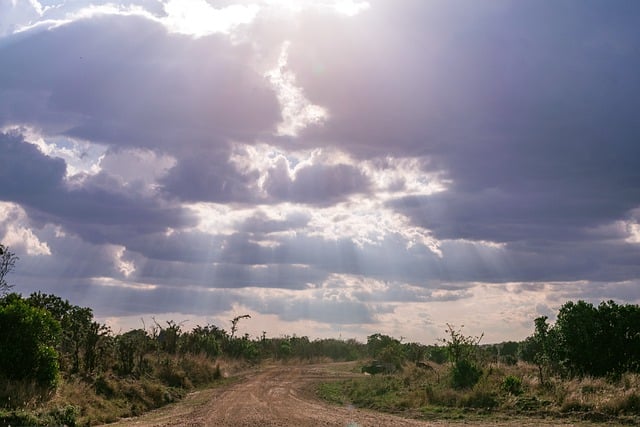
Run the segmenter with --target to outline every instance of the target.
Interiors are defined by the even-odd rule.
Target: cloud
[[[55,159],[42,155],[36,147],[25,142],[21,135],[0,133],[0,151],[3,155],[0,159],[0,199],[7,201],[16,201],[24,203],[32,203],[41,197],[47,197],[48,193],[57,191],[61,184],[66,172],[66,163],[61,159]]]
[[[60,133],[110,145],[160,149],[174,152],[189,151],[188,147],[223,141],[227,138],[251,138],[274,127],[280,116],[278,101],[270,85],[252,65],[252,50],[247,44],[234,45],[224,36],[212,36],[196,40],[168,34],[162,25],[140,16],[101,15],[72,22],[45,32],[34,31],[7,39],[0,47],[5,66],[0,72],[0,99],[1,125],[11,123],[32,124],[48,133]]]
[[[640,106],[637,5],[629,3],[614,9],[592,1],[551,4],[532,1],[461,6],[442,1],[310,2],[170,2],[153,0],[54,2],[0,2],[0,235],[22,258],[14,277],[24,289],[56,292],[107,315],[134,318],[137,313],[177,313],[220,317],[244,308],[279,325],[308,323],[319,333],[348,330],[363,336],[376,331],[434,337],[443,322],[464,323],[477,312],[477,328],[495,328],[502,337],[522,338],[536,315],[553,312],[566,298],[612,298],[633,302],[640,297],[632,290],[640,276],[640,180],[637,112]]]
[[[93,185],[96,181],[100,182],[100,176],[89,178],[81,188],[70,188],[65,181],[65,162],[60,159],[53,159],[43,154],[33,145],[26,142],[20,135],[8,134],[0,134],[0,149],[3,153],[0,166],[0,179],[4,185],[0,187],[0,200],[19,203],[28,210],[30,216],[33,220],[60,225],[92,242],[107,243],[116,241],[120,236],[127,235],[133,230],[137,233],[153,232],[172,227],[179,228],[193,223],[193,219],[188,211],[180,207],[168,205],[161,200],[153,199],[138,195],[129,195],[116,191],[112,191],[103,185]]]
[[[366,192],[370,185],[368,178],[356,167],[345,164],[332,165],[314,164],[297,169],[295,175],[291,177],[287,162],[282,158],[268,174],[265,184],[265,189],[272,196],[279,200],[313,204],[334,204],[352,194]]]
[[[26,25],[33,21],[37,20],[43,15],[43,8],[37,1],[33,0],[19,2],[11,0],[2,0],[0,3],[0,37],[10,34],[18,30],[21,26]]]

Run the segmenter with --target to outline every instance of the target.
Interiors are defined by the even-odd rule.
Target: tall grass
[[[123,417],[135,416],[147,411],[178,400],[194,388],[207,386],[224,377],[227,372],[239,368],[237,363],[224,360],[214,361],[204,356],[194,355],[171,356],[166,354],[159,357],[147,355],[146,359],[149,369],[147,373],[139,378],[120,376],[110,370],[90,377],[70,376],[63,379],[52,396],[49,392],[30,383],[0,381],[0,389],[8,398],[4,401],[16,403],[0,410],[0,426],[5,425],[92,425],[111,422]]]
[[[513,366],[503,365],[486,367],[477,384],[467,389],[454,388],[450,380],[450,369],[448,365],[437,366],[434,371],[426,371],[409,365],[400,373],[393,375],[369,375],[318,386],[318,394],[331,402],[345,404],[391,412],[406,412],[419,417],[436,418],[458,417],[461,413],[483,416],[510,416],[571,417],[601,421],[640,422],[640,374],[626,374],[616,381],[599,378],[587,378],[567,380],[552,378],[544,384],[540,384],[535,365],[520,363]]]

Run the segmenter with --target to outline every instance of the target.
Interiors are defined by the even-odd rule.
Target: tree
[[[6,275],[14,269],[15,263],[19,258],[4,245],[0,243],[0,296],[6,294],[14,286],[8,284],[5,279]]]
[[[554,329],[557,331],[562,352],[559,359],[564,373],[570,376],[583,376],[587,375],[596,376],[618,376],[627,371],[637,371],[640,366],[640,308],[636,305],[627,305],[621,306],[612,301],[603,302],[597,307],[582,300],[575,303],[569,301],[561,307]]]
[[[464,335],[461,328],[456,330],[452,325],[447,323],[447,333],[450,337],[440,340],[445,344],[450,362],[452,363],[451,372],[451,377],[453,388],[468,388],[474,386],[479,380],[482,375],[482,370],[480,366],[478,354],[479,352],[479,344],[484,335],[484,333],[477,337]]]
[[[399,340],[383,334],[377,333],[367,337],[367,349],[370,356],[377,359],[382,362],[393,365],[397,369],[401,369],[406,357],[403,346]]]
[[[89,347],[96,345],[99,339],[94,335],[102,333],[100,325],[94,325],[92,309],[74,305],[55,295],[38,292],[30,295],[26,301],[32,306],[45,309],[59,322],[62,328],[62,338],[58,349],[62,356],[63,370],[69,369],[73,373],[80,373],[84,363],[85,372],[92,371],[95,361],[91,361],[87,365],[86,356],[88,352],[91,358],[97,349]],[[68,362],[69,367],[65,366]]]
[[[636,372],[640,371],[640,307],[636,305],[619,305],[612,301],[603,302],[597,307],[584,301],[573,302],[569,301],[560,308],[555,325],[548,325],[546,316],[535,319],[535,333],[524,342],[521,348],[521,356],[523,360],[535,363],[538,367],[541,383],[544,379],[543,372],[547,371],[570,377],[595,376],[609,376],[618,377],[627,371]]]
[[[551,348],[552,348],[550,329],[545,315],[534,319],[535,329],[534,334],[526,339],[521,346],[520,351],[520,357],[525,361],[535,364],[538,368],[539,380],[541,384],[544,383],[544,369],[549,368],[552,360]]]
[[[222,337],[221,330],[214,325],[207,325],[203,327],[198,325],[192,331],[184,333],[180,337],[180,350],[182,353],[203,354],[211,358],[215,358],[221,354],[221,347],[218,340],[222,341]]]
[[[0,300],[0,376],[12,380],[32,380],[41,386],[52,387],[56,385],[59,376],[58,357],[55,347],[59,340],[61,331],[60,325],[47,310],[31,306],[17,294],[8,294]]]

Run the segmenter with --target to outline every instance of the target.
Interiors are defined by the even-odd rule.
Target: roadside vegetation
[[[448,324],[443,339],[434,344],[406,343],[386,335],[372,334],[364,344],[355,340],[321,339],[292,336],[268,338],[265,331],[260,337],[238,336],[239,324],[251,318],[245,314],[232,319],[230,332],[209,323],[185,331],[182,324],[172,321],[151,324],[119,334],[94,319],[92,309],[77,306],[57,296],[40,293],[18,295],[5,280],[18,258],[0,243],[0,426],[96,425],[136,415],[181,399],[191,390],[233,382],[233,374],[267,361],[294,362],[354,361],[354,378],[318,385],[318,395],[330,402],[431,419],[499,418],[517,416],[560,417],[632,423],[640,423],[640,307],[606,302],[596,307],[583,301],[566,303],[560,310],[554,325],[545,317],[534,319],[535,333],[524,341],[484,345],[481,336],[467,336],[462,329]]]
[[[119,334],[95,320],[91,309],[77,306],[55,295],[35,293],[26,297],[14,292],[5,280],[18,258],[6,247],[0,244],[0,426],[96,425],[136,415],[178,400],[194,389],[224,384],[228,376],[251,367],[265,360],[301,359],[306,361],[319,360],[355,360],[365,356],[364,345],[355,341],[328,339],[311,341],[306,337],[267,338],[265,333],[253,340],[247,335],[237,336],[239,322],[250,317],[244,314],[231,320],[231,330],[227,331],[214,325],[199,325],[188,331],[175,321],[157,322]]]
[[[362,366],[363,376],[319,385],[317,391],[320,397],[337,404],[351,405],[426,419],[470,420],[475,418],[494,419],[525,417],[554,418],[568,418],[577,420],[631,424],[640,424],[640,307],[633,305],[618,305],[610,300],[596,307],[583,301],[565,303],[558,313],[555,325],[548,324],[546,316],[535,319],[535,333],[522,342],[508,342],[492,345],[481,345],[481,337],[465,336],[463,329],[448,325],[440,346],[424,346],[415,343],[403,344],[391,337],[376,335],[368,337],[368,355],[373,360]],[[394,366],[393,371],[372,368]]]

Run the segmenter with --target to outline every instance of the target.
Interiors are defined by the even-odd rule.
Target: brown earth
[[[347,364],[330,364],[283,366],[273,366],[257,368],[255,372],[245,373],[236,381],[224,386],[193,393],[180,402],[135,418],[123,420],[109,427],[124,426],[154,427],[169,426],[273,426],[284,427],[339,426],[343,427],[386,426],[443,426],[451,422],[420,421],[357,408],[332,405],[319,400],[315,395],[313,384],[359,375],[351,372]],[[471,425],[552,426],[573,424],[547,423],[536,420],[520,419],[508,422],[485,422],[467,421]]]

